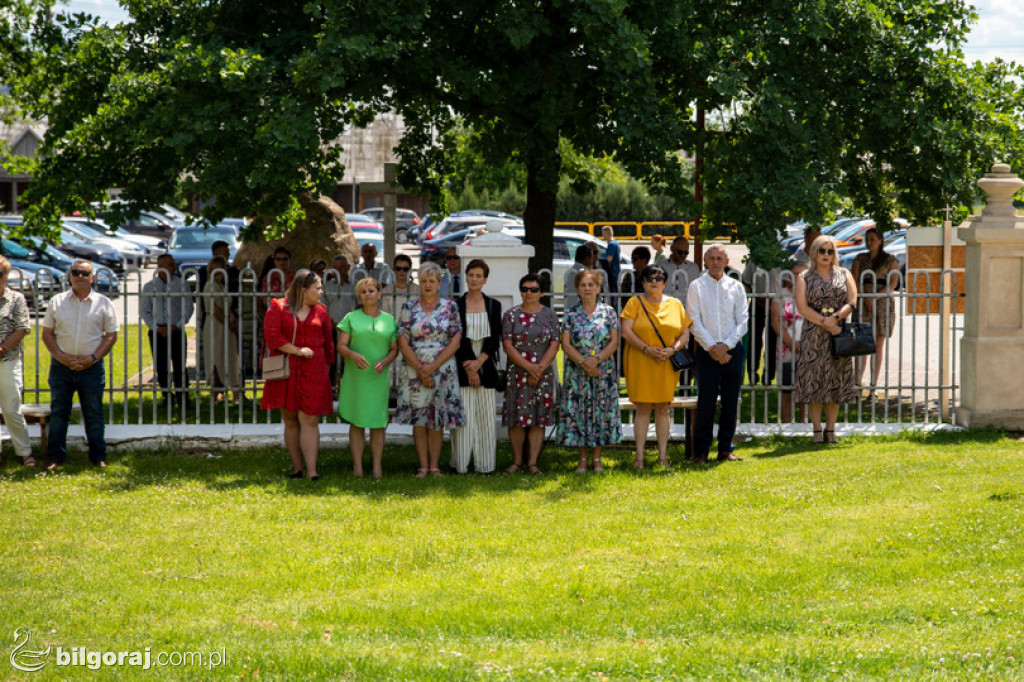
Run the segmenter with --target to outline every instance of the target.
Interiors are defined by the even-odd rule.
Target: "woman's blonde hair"
[[[830,267],[830,269],[834,272],[840,269],[838,251],[835,240],[830,235],[819,235],[812,243],[809,255],[812,265],[816,267],[817,261],[819,254],[819,249],[830,246],[834,252]]]
[[[355,287],[355,292],[357,296],[361,295],[366,288],[372,285],[378,292],[383,291],[380,284],[374,277],[365,277],[359,281]]]
[[[443,277],[443,270],[438,264],[429,261],[420,265],[417,271],[417,280],[421,283],[428,277],[434,277],[440,282]]]

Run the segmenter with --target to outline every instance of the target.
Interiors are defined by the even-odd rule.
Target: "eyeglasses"
[[[684,256],[689,254],[689,250],[678,250],[674,249],[673,248],[672,253],[676,255],[680,255]]]
[[[661,283],[666,282],[666,278],[659,275],[655,275],[647,278],[646,282],[656,282]]]
[[[538,286],[534,286],[530,287],[526,286],[521,286],[519,290],[522,293],[539,293],[542,289]]]
[[[825,248],[823,247],[818,249],[819,256],[820,255],[833,255],[835,254],[835,250],[831,248]]]
[[[397,266],[393,269],[397,272],[407,272],[411,270],[411,267],[406,266],[402,267]]]
[[[84,277],[88,277],[92,275],[92,270],[72,269],[70,271],[70,275]]]
[[[460,260],[461,257],[458,255],[446,255],[445,259],[450,261],[451,260]]]

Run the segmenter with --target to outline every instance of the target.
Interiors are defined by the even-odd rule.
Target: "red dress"
[[[292,341],[293,330],[295,334],[294,346],[311,348],[314,353],[313,358],[305,359],[292,354],[289,358],[290,375],[288,379],[269,381],[265,383],[261,405],[261,409],[283,409],[293,412],[299,411],[311,415],[327,415],[333,413],[333,394],[329,376],[329,361],[335,354],[331,320],[325,306],[319,304],[313,307],[304,321],[299,321],[297,332],[295,328],[296,319],[285,299],[276,299],[271,302],[264,319],[264,340],[272,354],[281,354],[276,350]]]

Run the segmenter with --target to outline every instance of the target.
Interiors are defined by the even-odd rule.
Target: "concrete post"
[[[533,246],[525,244],[518,238],[503,233],[504,220],[492,220],[487,223],[485,234],[472,238],[469,244],[457,246],[457,251],[461,259],[464,281],[465,269],[469,262],[475,258],[480,258],[486,261],[491,272],[484,287],[485,294],[501,301],[503,311],[522,302],[518,286],[520,278],[529,272],[529,259],[533,257],[535,250]]]
[[[966,283],[965,328],[961,346],[961,402],[957,420],[965,426],[976,427],[992,426],[1016,430],[1024,429],[1024,216],[1017,215],[1012,203],[1013,194],[1024,186],[1024,181],[1011,172],[1007,164],[998,163],[977,183],[989,198],[981,216],[972,218],[968,227],[959,228],[959,236],[966,244]]]

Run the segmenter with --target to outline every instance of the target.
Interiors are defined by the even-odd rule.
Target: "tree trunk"
[[[535,254],[529,264],[531,272],[538,272],[542,269],[551,269],[553,261],[553,233],[556,214],[558,180],[561,162],[556,143],[550,148],[554,151],[540,158],[534,157],[527,162],[527,202],[524,212],[525,234],[525,242],[535,247]],[[549,282],[548,291],[552,291]]]

